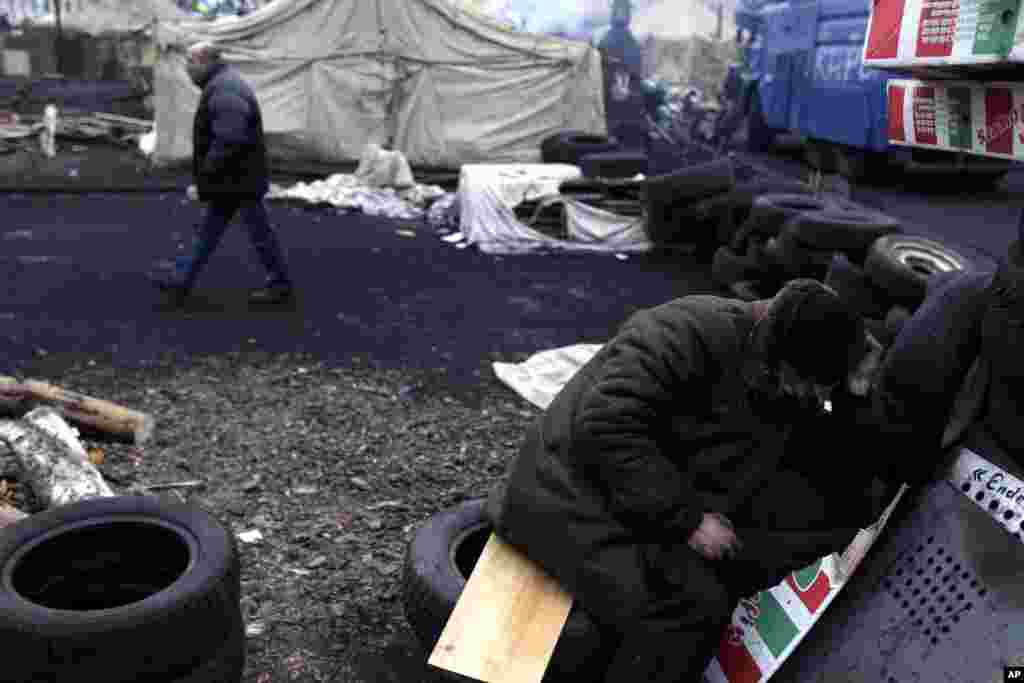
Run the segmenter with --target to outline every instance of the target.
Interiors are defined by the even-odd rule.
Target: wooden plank
[[[487,683],[540,683],[572,606],[572,597],[550,577],[518,551],[492,533],[428,661],[430,665]]]

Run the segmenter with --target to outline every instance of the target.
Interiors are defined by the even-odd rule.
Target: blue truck
[[[965,154],[888,145],[886,80],[899,74],[863,67],[862,54],[870,12],[870,0],[792,0],[784,2],[755,0],[739,4],[735,15],[742,60],[737,72],[735,111],[750,150],[766,151],[781,132],[799,134],[810,166],[828,173],[840,173],[854,180],[863,178],[880,162],[896,164],[910,170],[931,170],[961,172],[986,180],[997,181],[1015,164],[1006,161]]]

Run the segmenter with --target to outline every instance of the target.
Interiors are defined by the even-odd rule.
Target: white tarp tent
[[[62,29],[73,31],[78,31],[93,35],[108,33],[134,32],[145,28],[155,21],[174,22],[191,20],[190,14],[181,9],[171,0],[73,0],[64,6],[61,18]],[[36,16],[28,15],[27,18],[35,25],[55,25],[55,17],[53,13]],[[6,0],[13,5],[20,0]],[[0,0],[0,11],[2,11],[4,0]]]
[[[606,132],[600,53],[586,43],[515,32],[443,0],[278,0],[254,13],[233,22],[159,24],[155,33],[160,55],[155,70],[156,125],[158,136],[154,159],[159,164],[182,161],[191,155],[192,120],[199,94],[184,71],[184,47],[197,40],[210,40],[224,48],[226,57],[253,86],[261,104],[270,155],[280,158],[333,162],[357,159],[368,142],[403,152],[411,164],[453,168],[472,162],[537,162],[541,139],[564,128],[602,134]]]

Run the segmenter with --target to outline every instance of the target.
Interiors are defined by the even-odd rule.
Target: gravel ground
[[[71,384],[77,390],[153,414],[159,420],[153,441],[140,448],[83,434],[83,445],[104,451],[101,472],[119,495],[133,485],[203,480],[203,488],[162,491],[157,495],[201,505],[236,532],[260,530],[264,540],[255,544],[240,543],[244,610],[249,631],[246,682],[297,681],[420,681],[427,654],[419,650],[403,616],[399,580],[406,546],[419,523],[441,509],[484,494],[505,470],[526,425],[538,412],[487,373],[477,387],[452,393],[442,372],[374,368],[356,356],[348,365],[329,365],[304,356],[236,353],[197,358],[191,365],[155,363],[132,370],[75,362],[53,379]],[[38,511],[34,501],[8,469],[9,500],[28,512]]]

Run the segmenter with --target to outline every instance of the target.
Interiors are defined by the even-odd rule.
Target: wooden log
[[[21,421],[0,420],[0,441],[6,442],[20,461],[26,479],[42,506],[48,508],[97,497],[109,497],[114,495],[100,473],[90,461],[81,443],[55,410],[47,406],[34,410]]]
[[[148,414],[126,408],[114,403],[75,392],[43,382],[31,379],[20,382],[14,378],[0,376],[0,408],[17,415],[37,406],[48,406],[54,408],[67,420],[105,433],[132,440],[136,445],[142,445],[151,437],[155,426],[155,419]]]
[[[8,526],[28,517],[28,515],[14,507],[0,502],[0,528]]]

